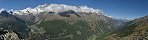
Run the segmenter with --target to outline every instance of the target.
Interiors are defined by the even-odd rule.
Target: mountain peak
[[[10,14],[5,10],[3,11],[1,11],[0,15],[3,16],[7,17],[11,15],[12,14]]]

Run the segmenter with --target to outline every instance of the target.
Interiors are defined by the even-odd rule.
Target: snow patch
[[[5,10],[3,7],[1,10],[0,8],[0,13]]]

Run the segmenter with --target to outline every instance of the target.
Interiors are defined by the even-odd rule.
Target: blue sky
[[[19,9],[23,9],[28,7],[32,7],[33,8],[39,5],[46,4],[52,4],[50,3],[57,4],[64,4],[77,6],[86,5],[86,6],[94,8],[103,10],[105,15],[106,15],[122,18],[132,19],[134,18],[143,16],[148,15],[148,0],[0,0],[0,8],[4,8],[8,10],[10,9],[14,9],[18,10]]]

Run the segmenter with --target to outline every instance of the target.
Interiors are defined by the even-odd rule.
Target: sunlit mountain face
[[[29,8],[31,7],[21,10],[7,10],[7,11],[3,9],[0,10],[0,40],[147,40],[148,24],[148,16],[141,17],[131,20],[116,18],[109,16],[104,15],[103,10],[91,8],[92,7],[82,6],[74,6],[62,4],[43,4],[45,5],[40,5],[34,8]]]

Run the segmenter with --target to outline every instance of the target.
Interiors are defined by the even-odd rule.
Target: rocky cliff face
[[[0,31],[0,40],[20,40],[20,39],[16,33],[12,31],[6,30],[2,30],[4,31]]]

